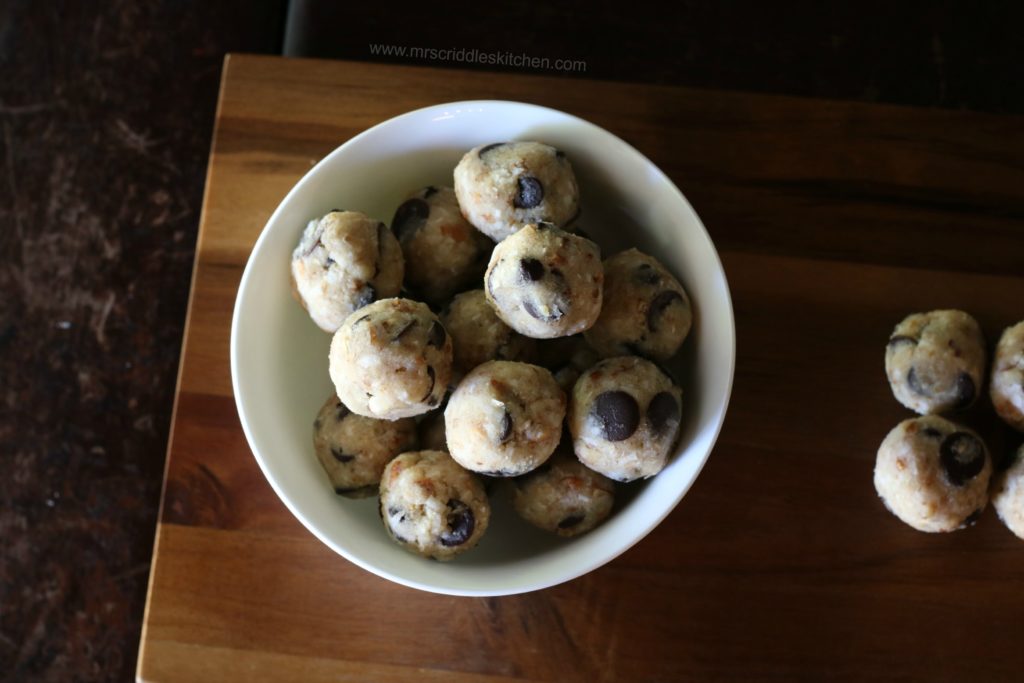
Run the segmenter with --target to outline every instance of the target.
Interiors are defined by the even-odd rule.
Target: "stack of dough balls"
[[[924,532],[948,532],[974,525],[991,499],[1002,521],[1017,535],[1024,539],[1024,466],[1020,462],[994,477],[992,456],[980,435],[942,415],[969,410],[979,398],[987,370],[985,342],[980,326],[972,316],[959,310],[940,310],[909,315],[896,326],[888,342],[885,357],[886,372],[894,398],[921,416],[903,421],[889,432],[878,450],[874,475],[875,488],[887,508],[903,522]],[[1024,432],[1024,321],[1006,330],[997,346],[990,374],[989,393],[997,414],[1010,426]]]
[[[599,526],[613,512],[615,484],[652,477],[663,469],[680,432],[683,391],[660,363],[673,358],[690,332],[693,318],[689,297],[677,279],[655,258],[632,248],[603,260],[598,244],[577,232],[580,194],[570,161],[562,151],[540,142],[500,142],[467,151],[454,170],[454,187],[428,186],[408,191],[398,204],[390,226],[356,211],[335,210],[308,223],[291,258],[292,291],[317,326],[333,335],[327,368],[335,389],[313,421],[313,449],[337,495],[350,498],[377,496],[386,533],[409,552],[446,561],[475,546],[487,531],[492,511],[485,483],[501,477],[512,481],[512,508],[527,522],[559,536],[575,536]]]

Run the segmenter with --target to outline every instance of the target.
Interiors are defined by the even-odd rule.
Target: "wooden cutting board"
[[[1003,327],[1024,317],[1024,119],[978,114],[519,75],[234,55],[225,66],[208,177],[138,672],[143,681],[364,681],[857,680],[1020,680],[1024,663],[1024,544],[1003,527],[990,507],[975,528],[941,536],[914,532],[885,511],[871,485],[875,451],[888,430],[910,415],[892,399],[883,371],[884,345],[894,324],[909,312],[956,306],[977,316],[991,342]],[[522,100],[552,106],[589,119],[629,141],[668,173],[697,209],[722,255],[736,306],[738,352],[735,388],[724,430],[705,470],[678,508],[647,538],[611,564],[568,584],[526,595],[487,599],[440,597],[391,584],[352,565],[320,543],[290,515],[264,479],[245,442],[232,397],[227,347],[235,292],[250,249],[278,201],[314,163],[351,136],[398,113],[434,103],[481,98]],[[963,419],[980,429],[999,458],[1022,440],[992,418],[987,399]]]

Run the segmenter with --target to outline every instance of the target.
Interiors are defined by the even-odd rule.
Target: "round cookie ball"
[[[460,211],[453,188],[428,186],[413,193],[396,209],[391,226],[400,243],[405,262],[405,285],[429,303],[441,304],[457,292],[478,283],[483,276],[494,243],[465,220]]]
[[[360,498],[376,495],[385,465],[399,453],[416,448],[416,422],[410,418],[393,421],[379,420],[354,414],[333,395],[326,400],[314,422],[313,443],[316,456],[327,474],[337,494],[352,498]]]
[[[1008,424],[1016,430],[1024,432],[1024,321],[1004,330],[997,345],[994,357],[990,385],[990,398],[997,414]]]
[[[1000,519],[1016,536],[1024,540],[1024,443],[1016,452],[1015,460],[1007,470],[998,476],[992,490],[992,503]]]
[[[567,336],[581,332],[593,325],[601,311],[603,276],[599,247],[590,240],[571,234],[547,224],[527,226],[499,244],[492,253],[485,279],[487,299],[501,319],[514,330],[533,338],[550,338]]]
[[[610,515],[614,501],[614,482],[584,466],[569,452],[559,450],[541,467],[512,481],[515,485],[513,500],[514,509],[526,521],[544,530],[566,537],[580,535],[596,527]]]
[[[537,142],[503,142],[476,147],[465,154],[454,170],[455,192],[463,214],[468,221],[493,240],[500,242],[526,224],[546,221],[563,228],[579,213],[579,191],[571,165],[564,154],[553,147]]]
[[[928,532],[949,532],[974,523],[988,502],[988,485],[992,467],[985,444],[976,433],[938,416],[924,416],[903,421],[886,436],[878,450],[874,475],[875,488],[887,508],[903,522],[918,530]]]
[[[379,419],[393,420],[425,413],[439,405],[446,392],[452,369],[452,346],[451,339],[438,319],[425,304],[405,299],[393,298],[373,303],[349,317],[333,337],[329,357],[329,371],[339,397],[349,409],[358,414]]]
[[[408,550],[425,557],[446,561],[474,547],[486,531],[490,517],[490,505],[482,484],[476,476],[462,468],[443,451],[426,450],[401,454],[390,462],[385,469],[380,483],[380,513],[386,530],[393,539]]]
[[[487,302],[485,292],[481,289],[459,293],[442,312],[441,321],[452,337],[455,366],[464,371],[468,371],[489,360],[504,360],[529,361],[534,354],[536,341],[516,332],[502,321]]]
[[[625,356],[603,360],[583,373],[574,385],[569,411],[569,423],[575,454],[584,465],[613,479],[624,482],[653,476],[663,469],[680,427],[682,391],[667,374],[652,362],[635,356]]]
[[[402,252],[397,240],[385,224],[354,211],[333,211],[322,218],[309,222],[292,256],[291,269],[293,292],[317,325],[325,331],[334,333],[352,312],[378,299],[398,295],[402,284],[404,268]]]
[[[906,407],[920,414],[934,414],[968,409],[975,402],[981,386],[985,365],[984,339],[978,323],[969,314],[956,310],[940,310],[927,313],[912,314],[897,325],[887,344],[885,359],[886,373],[895,398]]]
[[[603,264],[604,274],[603,303],[599,317],[593,326],[584,332],[587,341],[602,358],[627,354],[640,355],[657,360],[667,360],[677,352],[690,331],[693,318],[689,297],[677,279],[656,259],[635,249],[631,249],[606,259]]]
[[[508,361],[490,361],[479,366],[467,374],[450,397],[445,412],[445,427],[449,452],[458,463],[469,470],[493,476],[516,476],[532,470],[548,459],[560,440],[567,399],[548,370],[530,364]]]

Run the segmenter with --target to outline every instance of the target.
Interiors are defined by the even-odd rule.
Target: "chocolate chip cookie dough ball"
[[[401,454],[390,462],[385,469],[380,486],[380,512],[386,530],[393,539],[408,550],[425,557],[445,561],[474,547],[486,531],[490,517],[490,505],[483,487],[476,476],[462,468],[444,452],[428,450]]]
[[[614,502],[614,484],[611,480],[581,464],[571,453],[560,449],[543,465],[534,471],[514,480],[515,488],[513,500],[514,509],[526,521],[544,530],[566,537],[576,536],[595,528],[609,516]]]
[[[1024,540],[1024,443],[1017,451],[1015,460],[1007,470],[999,475],[993,487],[992,498],[993,505],[999,517],[1008,528],[1018,537]]]
[[[516,476],[532,470],[548,459],[560,440],[567,399],[548,370],[530,364],[507,361],[491,361],[477,367],[464,378],[450,397],[445,413],[445,426],[449,451],[456,462],[470,470],[493,476]]]
[[[410,418],[393,421],[372,419],[352,413],[334,396],[330,396],[322,407],[314,422],[313,442],[316,455],[338,494],[353,498],[359,498],[376,495],[385,465],[398,454],[416,448],[416,422]]]
[[[982,383],[985,364],[984,338],[978,324],[969,314],[956,310],[941,310],[925,313],[912,314],[897,325],[888,342],[885,358],[886,373],[895,398],[906,407],[921,414],[934,414],[968,409],[975,401]]]
[[[887,508],[903,522],[916,529],[927,532],[949,532],[974,523],[988,502],[988,487],[992,466],[985,445],[976,433],[938,416],[924,416],[903,421],[888,434],[878,450],[874,475],[875,488]]]
[[[514,330],[533,338],[552,338],[577,334],[593,325],[601,311],[603,275],[599,249],[595,243],[546,224],[525,226],[494,249],[485,278],[486,296],[499,317]]]
[[[333,338],[329,358],[329,371],[339,397],[350,410],[364,416],[390,420],[422,414],[439,405],[445,394],[452,370],[452,343],[442,324],[425,304],[404,299],[394,298],[376,302],[349,316]]]
[[[990,385],[990,397],[997,414],[1009,425],[1019,431],[1024,432],[1024,321],[1006,329],[1001,336],[995,352]]]
[[[550,146],[536,142],[506,142],[479,146],[467,152],[454,170],[455,190],[463,215],[482,232],[499,243],[525,224],[545,221],[564,228],[579,212],[579,194],[576,180],[570,163],[562,152]]]
[[[292,256],[291,269],[293,291],[312,319],[323,330],[334,333],[352,312],[378,299],[398,295],[402,283],[405,264],[398,241],[384,223],[373,220],[361,213],[350,211],[333,211],[322,218],[309,222]]]
[[[503,322],[488,303],[484,290],[478,289],[458,294],[442,312],[441,321],[452,337],[455,366],[464,371],[468,371],[489,360],[505,360],[530,361],[534,354],[536,341],[516,332]]]
[[[659,360],[667,360],[677,352],[690,331],[693,317],[689,298],[682,286],[658,260],[635,249],[631,249],[605,260],[603,265],[605,278],[601,313],[594,325],[583,333],[589,343],[603,358],[631,353]]]
[[[413,193],[397,208],[391,226],[401,245],[405,261],[405,285],[428,302],[440,305],[456,292],[468,288],[482,279],[494,243],[468,223],[461,214],[453,188],[428,186]]]
[[[569,411],[569,424],[576,456],[588,467],[613,479],[624,482],[653,476],[663,469],[680,427],[682,390],[664,372],[651,362],[634,355],[603,360],[582,374],[574,386]]]

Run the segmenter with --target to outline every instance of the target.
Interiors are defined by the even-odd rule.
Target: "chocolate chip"
[[[958,487],[962,486],[981,472],[985,463],[985,448],[979,439],[973,435],[965,432],[955,432],[944,439],[940,445],[940,460],[943,467],[951,484]]]
[[[355,459],[356,456],[351,454],[347,454],[341,451],[340,449],[332,447],[331,452],[337,461],[341,463],[346,463],[350,462]]]
[[[630,437],[637,429],[640,417],[638,403],[629,393],[619,390],[605,392],[597,396],[593,404],[592,413],[598,421],[604,436],[609,441],[621,441]]]
[[[543,201],[544,195],[544,189],[542,183],[536,178],[532,176],[521,176],[517,182],[517,192],[513,200],[513,205],[517,208],[524,209],[528,209],[536,207]]]
[[[917,376],[915,367],[911,367],[907,374],[907,384],[912,391],[922,397],[932,397],[932,391],[921,384]]]
[[[407,321],[394,333],[391,339],[392,343],[400,341],[410,330],[414,328],[417,322],[415,318]]]
[[[551,307],[550,314],[546,315],[541,312],[532,301],[525,300],[522,305],[527,314],[536,319],[543,322],[554,322],[559,320],[564,316],[564,312],[557,305]]]
[[[976,389],[975,384],[971,376],[967,372],[962,372],[957,376],[956,387],[956,397],[955,410],[964,410],[972,405],[976,397]]]
[[[324,268],[328,268],[335,263],[334,259],[330,257],[328,257],[325,262]]]
[[[447,504],[449,511],[447,515],[447,523],[448,529],[440,535],[439,539],[441,544],[447,547],[457,546],[466,542],[472,535],[475,525],[475,517],[471,509],[462,501],[455,499],[450,499]]]
[[[648,406],[647,411],[647,417],[655,434],[660,434],[664,431],[671,421],[678,421],[680,409],[678,403],[673,395],[667,391],[663,391],[654,396]]]
[[[353,324],[354,325],[367,321],[371,316],[370,314],[366,314],[355,320]]]
[[[887,346],[896,346],[900,344],[908,343],[914,345],[918,344],[918,339],[909,336],[903,335],[897,335],[890,338],[887,343]]]
[[[354,304],[356,310],[372,303],[376,300],[377,294],[375,287],[371,284],[367,283],[358,291]]]
[[[339,401],[335,406],[336,414],[336,420],[339,421],[343,420],[350,412],[348,408],[343,403]]]
[[[934,438],[941,439],[943,436],[943,432],[933,427],[926,427],[921,431],[924,435],[930,438]]]
[[[424,396],[420,401],[425,401],[430,398],[435,387],[436,381],[436,375],[435,371],[433,367],[428,365],[427,368],[427,373],[430,380],[430,386],[428,390]]]
[[[640,284],[651,285],[658,284],[661,280],[661,275],[655,270],[651,264],[647,263],[641,263],[635,270],[633,274],[633,280]]]
[[[503,444],[508,441],[512,434],[513,430],[513,419],[511,414],[506,407],[502,417],[501,430],[499,437],[499,443]]]
[[[428,203],[422,199],[416,198],[411,198],[402,203],[397,209],[392,220],[391,228],[398,239],[404,241],[406,237],[422,227],[425,223],[430,211]]]
[[[434,194],[438,192],[437,188],[433,186],[429,186],[425,189],[423,197],[424,199],[428,198]]]
[[[390,518],[398,515],[401,511],[401,509],[397,507],[393,506],[389,506],[387,511]]]
[[[982,509],[976,509],[966,517],[963,524],[966,526],[972,526],[976,524],[982,513]]]
[[[558,523],[557,527],[560,529],[567,529],[575,526],[582,522],[585,517],[579,514],[571,515],[564,518]]]
[[[507,144],[509,144],[505,142],[498,142],[489,144],[481,148],[478,152],[478,157],[481,158],[488,152],[494,149]]]
[[[542,262],[533,258],[524,258],[520,260],[520,277],[524,280],[534,282],[543,278],[545,272],[545,268]]]
[[[439,349],[443,348],[445,341],[447,337],[447,333],[443,326],[437,321],[432,321],[431,325],[428,332],[428,338],[427,342],[428,346],[432,346]]]
[[[647,316],[647,327],[652,332],[656,332],[658,321],[665,309],[676,300],[682,301],[682,297],[677,291],[671,290],[666,290],[654,297],[648,309]]]

